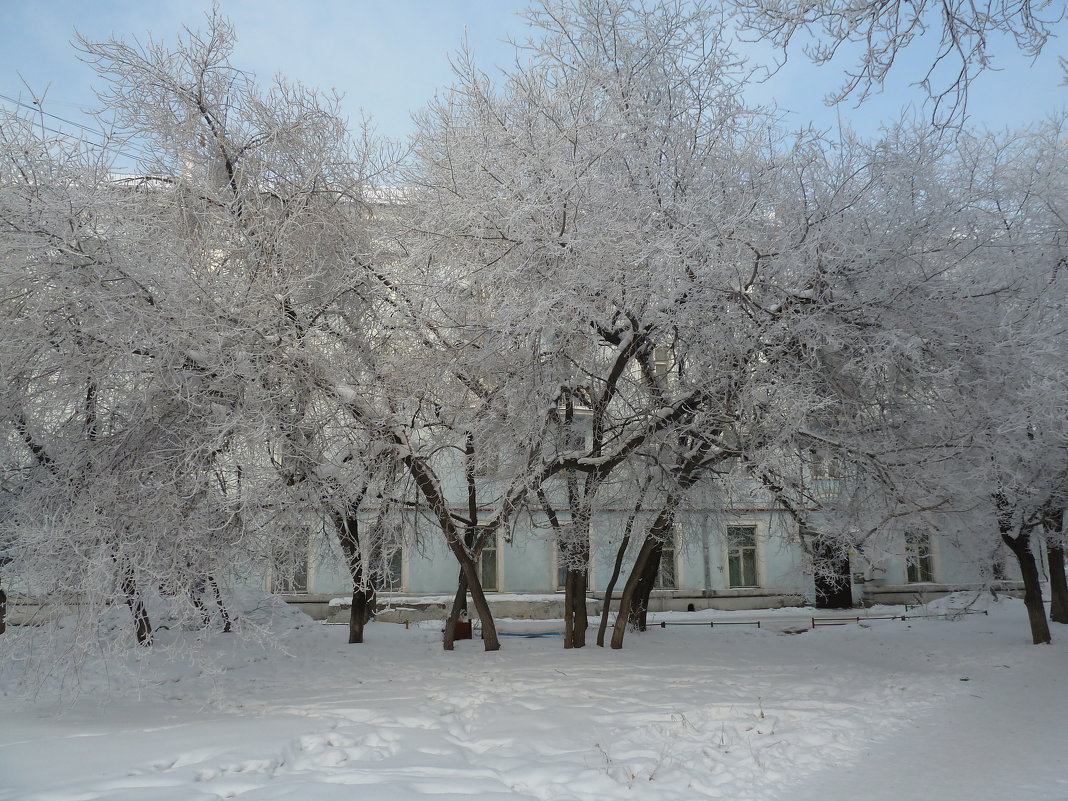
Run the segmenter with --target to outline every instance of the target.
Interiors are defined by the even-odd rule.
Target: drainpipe
[[[708,591],[712,589],[711,584],[710,544],[709,541],[710,534],[709,527],[709,515],[706,514],[703,523],[702,549],[703,555],[704,589]]]

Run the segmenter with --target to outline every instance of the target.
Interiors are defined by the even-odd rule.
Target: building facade
[[[784,510],[769,506],[728,509],[699,509],[680,512],[673,541],[665,544],[657,586],[650,601],[650,611],[720,609],[759,609],[809,605],[816,600],[812,565],[792,519]],[[922,603],[954,590],[992,586],[1008,591],[1019,590],[1018,573],[1008,554],[998,553],[985,570],[950,537],[916,528],[880,539],[877,552],[850,551],[850,596],[855,607],[886,603]],[[564,569],[560,551],[546,520],[526,515],[482,550],[477,564],[490,605],[503,617],[562,617]],[[429,522],[420,536],[380,557],[381,590],[378,599],[382,619],[416,619],[443,616],[456,589],[459,568],[439,532]],[[353,587],[339,548],[326,527],[310,542],[306,568],[287,584],[269,581],[267,586],[318,619],[343,616]],[[598,612],[606,597],[628,513],[608,508],[592,519],[589,609]],[[619,596],[644,532],[639,519],[612,596]]]

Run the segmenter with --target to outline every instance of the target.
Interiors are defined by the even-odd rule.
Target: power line
[[[40,129],[65,138],[69,140],[80,141],[86,141],[100,149],[131,160],[136,161],[145,156],[147,154],[141,153],[131,153],[110,145],[91,140],[83,136],[76,136],[70,132],[42,124],[35,125]]]
[[[79,129],[90,136],[77,136],[71,132],[44,125],[43,121],[36,124],[43,130],[72,139],[82,138],[101,149],[107,150],[133,160],[152,157],[154,155],[148,150],[138,146],[129,140],[124,140],[121,148],[115,146],[115,141],[104,130],[94,129],[77,122],[46,111],[36,104],[31,105],[0,92],[0,99],[38,114],[49,117]],[[90,137],[100,137],[100,140]]]
[[[0,98],[14,104],[35,112],[55,119],[94,134],[103,132],[98,129],[93,129],[85,125],[60,116],[44,110],[42,106],[35,101],[34,104],[28,104],[16,98],[0,93]]]

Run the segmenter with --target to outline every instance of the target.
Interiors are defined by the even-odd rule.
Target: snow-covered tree
[[[84,54],[110,82],[103,95],[123,140],[138,142],[140,174],[117,178],[107,173],[108,149],[78,161],[63,142],[44,142],[17,119],[5,128],[5,278],[4,312],[11,336],[5,344],[5,416],[24,463],[41,477],[24,496],[15,551],[32,557],[37,575],[61,569],[68,589],[109,601],[107,580],[69,556],[86,553],[85,538],[118,572],[122,592],[132,605],[143,588],[200,588],[221,566],[288,571],[288,557],[306,559],[309,536],[323,520],[342,520],[360,494],[364,474],[389,468],[340,410],[335,385],[358,386],[375,311],[371,207],[362,194],[372,171],[369,140],[353,143],[332,99],[281,80],[266,92],[228,62],[234,39],[230,26],[213,14],[204,33],[188,32],[172,50],[158,43],[81,42]],[[148,642],[148,618],[137,611],[139,640]],[[337,529],[343,545],[354,536],[348,527]],[[37,535],[46,537],[50,548],[33,547]],[[359,470],[348,466],[355,452],[362,460]],[[366,585],[367,570],[353,575]]]
[[[1057,609],[1063,605],[1063,562],[1058,564],[1058,546],[1062,545],[1061,515],[1065,502],[1065,479],[1068,474],[1068,430],[1063,412],[1066,343],[1064,337],[1066,243],[1064,222],[1068,201],[1064,159],[1065,145],[1064,122],[1060,118],[1010,137],[985,136],[967,143],[975,184],[985,186],[976,203],[989,232],[987,246],[978,254],[986,291],[972,304],[976,311],[967,335],[973,354],[967,384],[962,384],[954,414],[967,421],[960,425],[966,435],[957,466],[965,480],[956,491],[988,511],[989,531],[997,533],[1019,562],[1034,642],[1049,642],[1050,635],[1042,603],[1039,560],[1034,550],[1048,533],[1051,547],[1051,589],[1058,594]]]
[[[491,349],[516,343],[536,358],[524,375],[493,368],[511,427],[522,426],[529,444],[523,500],[567,520],[557,533],[566,571],[566,647],[584,645],[590,522],[605,484],[641,447],[692,415],[697,400],[718,390],[697,383],[665,395],[656,376],[658,351],[678,339],[678,308],[705,302],[722,287],[709,285],[701,267],[721,255],[732,265],[743,246],[731,240],[732,227],[756,219],[765,226],[768,209],[760,208],[747,181],[767,181],[734,158],[750,135],[758,140],[761,116],[741,107],[739,66],[722,39],[718,18],[707,10],[657,3],[645,5],[593,1],[547,4],[530,12],[533,39],[499,87],[461,57],[456,85],[425,114],[413,176],[416,238],[412,246],[415,262],[438,264],[438,273],[470,289],[482,329],[461,357],[484,364]],[[534,504],[531,489],[543,489],[541,503]]]
[[[855,47],[860,51],[839,89],[828,96],[833,103],[852,97],[861,101],[880,88],[906,48],[916,49],[915,40],[930,37],[938,40],[925,71],[914,80],[932,100],[934,120],[961,120],[966,111],[969,88],[978,75],[996,64],[990,42],[1010,38],[1022,54],[1034,58],[1039,55],[1064,17],[1064,7],[1052,0],[981,0],[946,0],[940,3],[927,0],[876,2],[869,0],[819,0],[799,3],[794,0],[730,0],[740,16],[743,27],[770,41],[786,53],[799,39],[806,55],[816,64],[826,64],[842,52]]]

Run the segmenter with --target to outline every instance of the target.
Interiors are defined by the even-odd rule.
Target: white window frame
[[[401,593],[405,592],[408,584],[408,569],[407,548],[402,544],[395,548],[391,553],[390,559],[391,561],[395,558],[399,560],[398,569],[396,577],[397,581],[396,585],[389,587],[382,587],[378,589],[384,592]]]
[[[731,521],[724,526],[723,551],[723,566],[727,589],[757,589],[764,586],[765,581],[764,572],[764,557],[763,538],[760,525],[752,521]],[[755,584],[734,584],[731,579],[731,556],[732,546],[730,540],[730,530],[737,528],[751,529],[753,533],[753,571]]]
[[[309,594],[312,581],[312,559],[311,544],[310,540],[304,552],[303,586],[293,586],[288,580],[284,580],[280,577],[276,558],[272,557],[268,582],[268,590],[274,594],[285,595],[305,595]]]
[[[920,530],[905,531],[904,539],[905,565],[905,584],[914,584],[937,583],[937,562],[935,556],[934,540],[929,532]],[[919,577],[914,580],[910,574],[914,569]],[[922,577],[924,572],[928,574],[926,578]]]
[[[681,576],[677,532],[673,530],[670,539],[664,542],[660,563],[655,582],[654,589],[670,591],[679,589]],[[670,562],[673,581],[671,585],[665,585],[662,580],[665,556],[670,555]]]
[[[503,585],[503,573],[501,539],[500,531],[496,531],[492,542],[486,544],[476,559],[476,568],[482,588],[486,592],[501,592]],[[491,550],[494,556],[495,583],[494,587],[487,587],[484,581],[483,566],[487,557],[487,550]]]
[[[566,580],[566,574],[560,539],[555,536],[552,541],[552,580],[555,592],[561,592],[565,590],[565,585],[562,579]],[[564,576],[560,574],[564,571]]]

